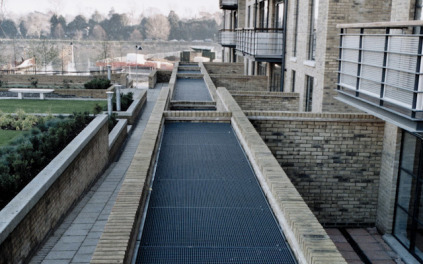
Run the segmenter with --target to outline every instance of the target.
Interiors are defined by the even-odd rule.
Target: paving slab
[[[37,264],[41,263],[46,264],[55,263],[53,264],[89,263],[94,252],[99,239],[103,231],[115,201],[125,174],[132,160],[135,153],[140,140],[161,89],[165,84],[158,84],[155,89],[148,89],[145,87],[141,89],[123,89],[122,92],[133,92],[136,98],[143,90],[147,90],[147,103],[139,120],[132,128],[121,155],[118,160],[109,167],[94,185],[80,201],[64,220],[62,224],[54,231],[52,235],[35,255],[29,263],[33,264]]]

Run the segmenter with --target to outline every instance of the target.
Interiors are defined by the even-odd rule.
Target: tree
[[[73,21],[69,23],[67,27],[67,31],[70,36],[79,37],[77,36],[81,37],[85,32],[85,35],[87,35],[88,25],[84,16],[80,15],[79,15],[75,17]]]
[[[54,29],[51,35],[53,38],[62,39],[65,37],[65,31],[62,26],[61,24],[57,24]]]
[[[141,32],[137,29],[134,29],[130,36],[130,40],[137,41],[142,40],[142,36]]]
[[[19,25],[19,29],[21,36],[25,38],[27,37],[27,33],[28,31],[27,26],[25,21],[21,21]]]
[[[18,30],[15,24],[12,20],[7,19],[0,22],[0,38],[15,38],[18,34]]]
[[[170,11],[169,16],[168,14],[168,19],[170,26],[169,40],[170,39],[180,39],[180,31],[179,22],[180,20],[178,16],[174,11]]]
[[[106,19],[101,22],[100,24],[106,32],[109,38],[110,39],[119,40],[123,40],[128,39],[131,31],[128,31],[128,18],[124,15],[113,13],[110,18],[111,19]]]
[[[64,17],[62,16],[58,16],[55,14],[51,17],[50,22],[50,34],[52,38],[62,38],[65,36],[66,26],[66,21]]]
[[[149,38],[163,40],[167,40],[169,35],[170,29],[170,25],[168,20],[165,16],[158,14],[160,15],[154,15],[153,17],[147,18],[147,22],[145,28],[146,33],[146,37]]]
[[[103,28],[102,29],[101,25],[95,25],[92,30],[92,35],[94,39],[99,40],[106,40],[107,38],[107,34]]]

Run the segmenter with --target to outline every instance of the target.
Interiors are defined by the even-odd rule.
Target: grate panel
[[[178,78],[176,81],[173,96],[173,100],[180,101],[193,101],[191,102],[200,101],[212,101],[211,97],[205,82],[203,79],[190,79]]]
[[[172,246],[201,247],[282,247],[287,248],[286,244],[282,243],[280,231],[275,223],[272,215],[268,208],[264,209],[234,208],[151,208],[150,206],[145,224],[141,242],[141,246],[161,246],[165,247]]]
[[[225,248],[197,248],[175,247],[169,247],[164,249],[161,247],[140,247],[140,253],[137,259],[137,263],[178,264],[194,263],[223,264],[230,264],[239,263],[248,264],[261,263],[274,264],[295,263],[289,251],[290,250],[279,248],[233,248],[229,249]]]
[[[230,124],[180,123],[166,123],[150,199],[137,256],[137,263],[296,263],[250,166],[238,142]]]

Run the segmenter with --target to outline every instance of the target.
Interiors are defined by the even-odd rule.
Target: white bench
[[[18,99],[23,99],[23,93],[39,93],[40,95],[40,99],[43,100],[45,99],[45,93],[50,93],[54,92],[54,89],[31,89],[17,88],[13,88],[8,90],[10,92],[18,93]]]

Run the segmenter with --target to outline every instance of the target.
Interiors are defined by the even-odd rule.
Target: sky
[[[96,10],[103,14],[108,14],[112,7],[118,13],[132,13],[135,15],[142,14],[147,15],[152,14],[161,13],[167,16],[170,10],[174,10],[181,18],[191,18],[196,16],[201,11],[212,13],[219,11],[219,0],[184,0],[180,1],[176,0],[0,0],[0,5],[2,2],[2,10],[6,15],[9,13],[20,15],[35,11],[45,12],[52,11],[65,16],[67,15],[74,16],[78,14],[82,14],[86,16],[90,16]]]

